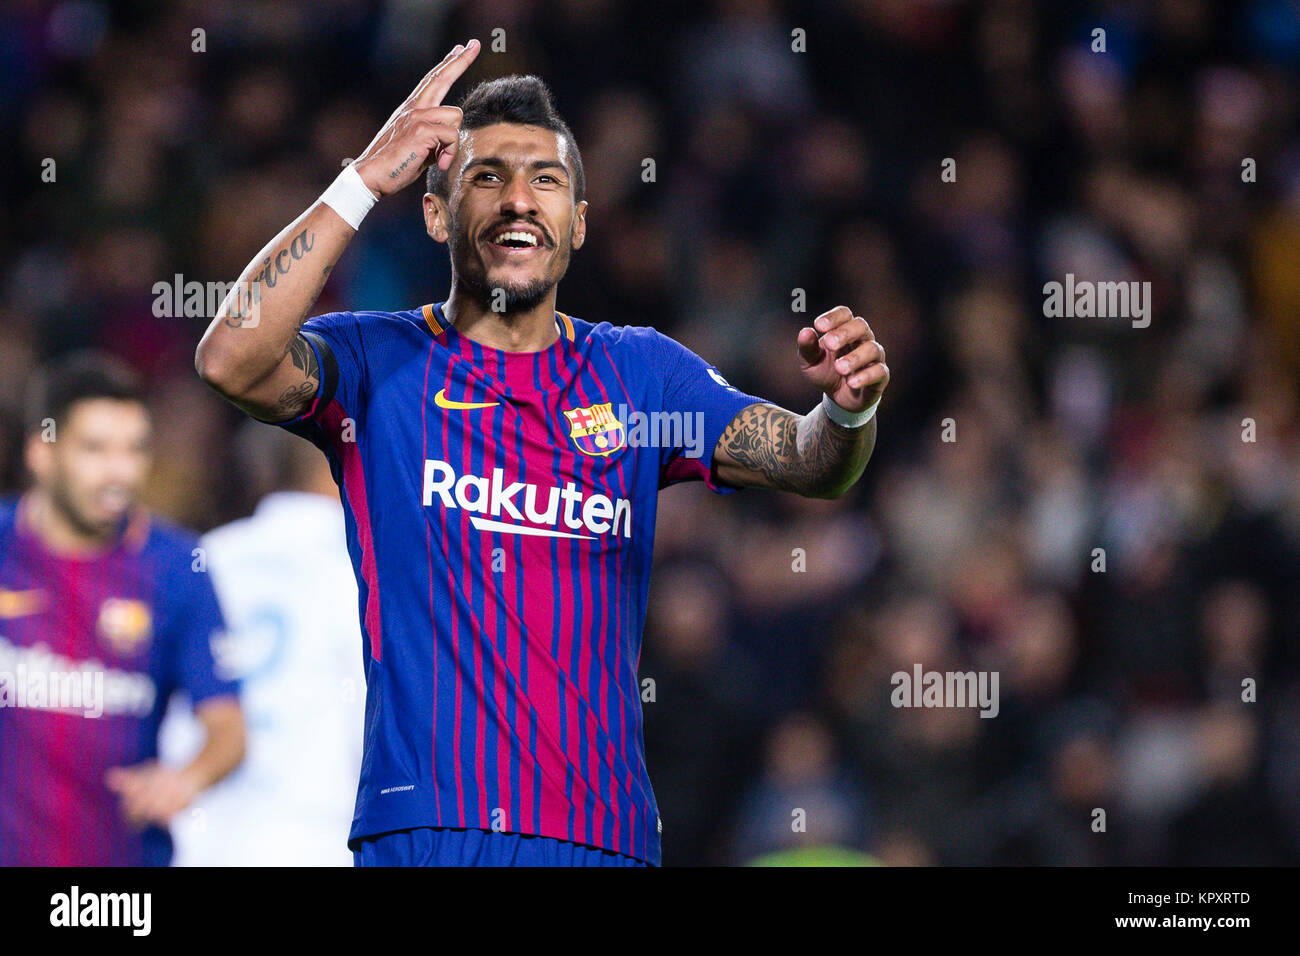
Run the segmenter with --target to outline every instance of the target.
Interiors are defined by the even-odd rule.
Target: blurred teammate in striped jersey
[[[149,468],[150,419],[133,374],[110,358],[83,352],[43,371],[31,402],[25,453],[34,484],[21,498],[0,502],[0,865],[166,866],[173,852],[167,824],[203,790],[229,773],[242,759],[244,734],[236,684],[215,673],[211,644],[222,636],[223,619],[208,576],[195,562],[195,538],[147,513],[137,502]],[[156,761],[158,730],[171,693],[182,689],[192,702],[202,733],[196,755],[173,767]]]

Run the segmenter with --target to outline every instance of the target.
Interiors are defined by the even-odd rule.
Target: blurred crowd
[[[542,75],[579,139],[588,178],[589,238],[560,287],[559,308],[591,321],[658,326],[713,362],[737,385],[800,412],[815,404],[797,372],[795,332],[841,302],[866,318],[887,348],[892,377],[868,474],[848,497],[827,503],[751,490],[719,498],[696,484],[664,491],[641,675],[654,681],[645,709],[648,762],[663,816],[665,864],[747,863],[814,848],[887,864],[1259,864],[1300,862],[1300,105],[1300,1],[718,0],[707,2],[348,0],[127,2],[18,0],[0,9],[0,193],[8,220],[0,242],[0,474],[8,491],[22,486],[18,434],[23,382],[34,363],[74,347],[100,345],[131,361],[153,384],[157,457],[149,503],[199,531],[250,512],[248,468],[230,439],[241,418],[198,382],[191,359],[206,319],[154,316],[155,282],[233,281],[256,250],[311,203],[446,48],[475,36],[487,47],[463,83],[516,72]],[[424,236],[416,189],[377,206],[331,278],[316,309],[406,309],[446,297],[447,251]],[[998,672],[1001,710],[894,708],[891,674],[924,670]],[[1150,282],[1152,319],[1045,317],[1044,283],[1077,279]]]

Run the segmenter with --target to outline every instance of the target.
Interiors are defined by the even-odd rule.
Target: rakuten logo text
[[[624,498],[613,499],[600,493],[586,495],[572,482],[566,482],[563,488],[540,489],[537,484],[522,482],[505,483],[503,468],[494,468],[490,478],[467,474],[459,477],[452,466],[445,461],[428,459],[424,462],[423,505],[431,506],[436,494],[445,508],[459,508],[472,513],[471,524],[479,530],[529,535],[590,539],[599,534],[610,533],[630,538],[631,502]],[[544,507],[538,508],[538,498],[545,495]],[[504,516],[514,521],[494,520]]]

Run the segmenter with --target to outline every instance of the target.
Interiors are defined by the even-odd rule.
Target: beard
[[[47,489],[49,503],[60,515],[66,523],[73,527],[77,533],[85,537],[105,539],[111,537],[119,528],[124,518],[120,516],[100,521],[93,519],[81,505],[69,487],[63,482],[55,480]]]
[[[492,311],[505,315],[529,311],[541,303],[558,282],[558,277],[553,279],[548,276],[517,282],[492,285],[488,281],[483,260],[476,255],[467,235],[453,215],[449,243],[449,250],[456,284],[486,311]]]
[[[493,311],[503,315],[529,311],[542,302],[556,283],[546,278],[538,278],[519,283],[512,283],[489,286],[483,272],[458,272],[459,287],[469,293],[472,299],[484,309]]]

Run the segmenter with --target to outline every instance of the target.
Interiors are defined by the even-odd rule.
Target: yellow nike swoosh
[[[32,615],[43,609],[45,601],[45,592],[40,589],[14,591],[0,588],[0,619],[8,619]]]
[[[469,410],[493,407],[500,403],[495,401],[483,402],[464,402],[448,399],[445,394],[445,390],[439,390],[435,395],[435,403],[438,407],[451,410]]]

